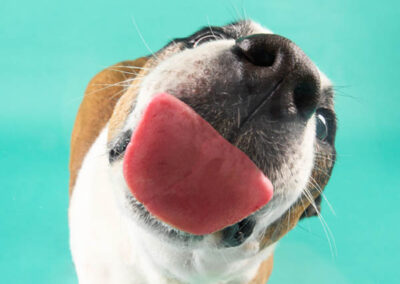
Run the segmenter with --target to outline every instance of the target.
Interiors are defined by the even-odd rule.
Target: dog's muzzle
[[[230,94],[224,97],[225,105],[224,111],[226,116],[223,120],[228,121],[239,112],[237,126],[224,133],[214,124],[214,120],[196,108],[196,103],[192,103],[198,96],[179,96],[186,90],[167,90],[191,106],[231,143],[237,145],[236,140],[246,127],[259,128],[268,132],[268,128],[260,126],[266,119],[281,124],[290,122],[290,131],[295,132],[297,127],[303,129],[305,124],[315,111],[320,94],[320,80],[318,70],[308,57],[291,41],[283,37],[272,34],[256,34],[238,39],[227,54],[227,58],[218,58],[221,68],[228,68],[237,67],[235,74],[226,73],[223,77],[216,78],[209,89],[211,94],[215,94],[213,99],[218,100],[218,94]],[[241,221],[222,230],[222,244],[228,247],[241,245],[252,233],[257,223],[253,216],[248,216]],[[272,159],[263,170],[276,166],[277,162]],[[271,149],[270,157],[280,156]],[[252,158],[249,152],[243,151]],[[261,169],[260,165],[255,161],[256,165]]]

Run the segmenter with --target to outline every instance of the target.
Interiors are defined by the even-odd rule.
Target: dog
[[[243,20],[220,27],[214,26],[206,27],[185,38],[176,38],[156,53],[130,61],[121,62],[100,72],[90,82],[78,112],[71,139],[69,224],[71,252],[80,283],[266,283],[272,271],[274,249],[278,241],[303,218],[319,214],[322,191],[330,178],[336,155],[334,143],[336,131],[333,88],[331,83],[299,47],[289,40],[272,32],[251,20]],[[227,141],[242,151],[269,178],[274,188],[273,197],[267,204],[242,220],[212,233],[200,235],[185,232],[157,218],[140,202],[130,192],[123,174],[123,163],[125,152],[134,131],[155,95],[166,92],[189,106],[206,121]]]

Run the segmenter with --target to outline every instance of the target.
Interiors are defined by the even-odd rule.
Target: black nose
[[[252,233],[254,229],[256,223],[254,219],[252,217],[248,217],[243,220],[242,221],[235,224],[226,228],[222,231],[222,242],[225,247],[233,247],[241,245]]]
[[[256,95],[253,101],[253,108],[252,112],[257,112],[257,108],[264,107],[263,111],[267,111],[276,118],[301,117],[308,119],[315,110],[319,96],[320,84],[319,72],[315,66],[299,47],[289,40],[281,36],[272,34],[256,34],[246,37],[237,40],[233,50],[243,64],[243,72],[247,74],[247,80],[249,88],[253,88],[252,93]],[[268,104],[263,104],[268,97]]]

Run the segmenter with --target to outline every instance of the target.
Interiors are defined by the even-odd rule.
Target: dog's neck
[[[78,268],[78,275],[83,283],[252,283],[264,283],[272,266],[272,256],[273,246],[268,247],[260,253],[252,254],[250,246],[247,250],[250,256],[234,250],[224,252],[219,250],[195,249],[168,243],[142,228],[122,213],[119,203],[115,198],[112,190],[116,187],[112,180],[107,157],[104,153],[106,142],[107,127],[105,128],[92,146],[84,160],[77,180],[72,198],[70,211],[71,243],[73,256]]]

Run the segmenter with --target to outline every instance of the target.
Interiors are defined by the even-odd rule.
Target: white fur
[[[202,244],[191,247],[181,246],[167,242],[143,228],[122,212],[117,191],[123,191],[121,187],[113,181],[115,177],[111,177],[116,170],[110,168],[106,151],[106,144],[107,128],[105,128],[95,142],[85,158],[77,179],[70,205],[70,239],[73,258],[77,271],[79,280],[81,284],[121,283],[168,283],[172,280],[177,280],[183,283],[246,283],[254,277],[261,262],[272,253],[274,245],[260,252],[254,233],[242,246],[231,248],[217,249],[211,236],[205,238]],[[304,187],[307,179],[307,172],[301,184],[296,185],[292,193],[268,205],[269,209],[256,227],[260,230],[277,218],[293,203]],[[308,128],[311,135],[315,136],[313,126]],[[313,139],[308,138],[304,143],[309,145]],[[311,166],[304,165],[305,172],[310,170]],[[294,185],[289,182],[288,186]]]
[[[246,283],[253,278],[261,261],[268,257],[273,250],[272,246],[259,254],[257,243],[248,242],[246,246],[221,250],[216,250],[206,244],[211,240],[206,238],[204,247],[195,246],[196,248],[177,246],[170,244],[142,229],[123,214],[113,190],[115,186],[110,175],[110,168],[105,150],[106,144],[107,128],[105,128],[95,142],[85,158],[77,179],[72,198],[69,212],[70,228],[70,242],[72,254],[80,283],[86,284],[117,283],[121,284],[130,283],[168,283],[173,280],[191,283]]]

